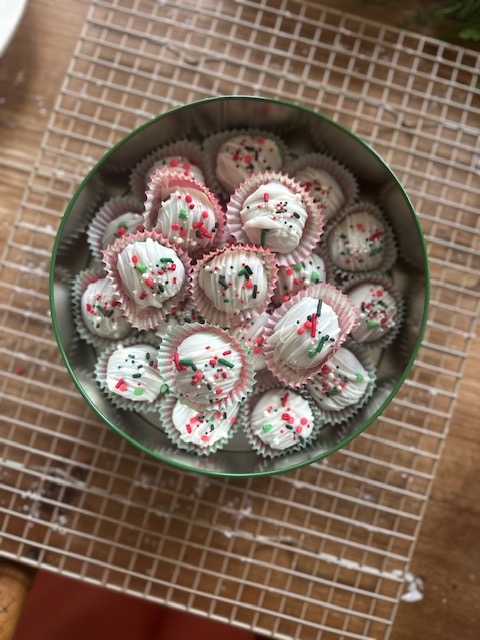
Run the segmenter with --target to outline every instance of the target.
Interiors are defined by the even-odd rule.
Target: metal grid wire
[[[388,638],[450,420],[479,306],[478,159],[478,55],[460,48],[325,9],[312,2],[289,0],[94,0],[66,76],[14,228],[3,257],[0,295],[1,337],[0,513],[4,514],[0,546],[3,555],[280,638]],[[207,96],[230,93],[281,96],[321,111],[367,139],[391,165],[412,196],[428,241],[432,274],[432,304],[426,337],[410,377],[384,415],[365,433],[329,459],[285,475],[249,480],[206,478],[176,470],[143,456],[99,421],[76,392],[57,353],[48,312],[48,267],[55,231],[70,196],[89,168],[113,143],[149,117],[178,104]]]

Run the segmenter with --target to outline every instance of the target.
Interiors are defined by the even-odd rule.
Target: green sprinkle
[[[329,335],[324,335],[326,336],[322,336],[316,348],[317,349],[309,349],[307,353],[308,357],[312,358],[321,351],[325,343],[325,342],[329,340]]]
[[[298,219],[300,218],[300,216],[297,212],[293,212],[293,216]]]
[[[107,318],[109,318],[114,314],[114,310],[113,309],[111,310],[107,313]]]
[[[320,279],[318,273],[315,271],[314,270],[311,274],[310,278],[313,283],[315,283],[319,281]]]
[[[144,274],[147,270],[147,266],[142,264],[137,264],[136,267],[137,271],[138,271],[142,274]]]
[[[96,305],[96,307],[105,318],[107,315],[107,313],[104,307],[100,305]]]
[[[367,318],[366,323],[367,327],[370,328],[374,328],[378,327],[378,322],[373,321]]]
[[[160,262],[165,263],[169,263],[173,262],[173,259],[169,258],[160,258]]]
[[[162,284],[158,284],[158,289],[160,293],[164,293],[165,290]]]
[[[246,270],[244,268],[240,270],[240,271],[236,274],[240,277],[246,274]]]
[[[338,395],[339,393],[339,391],[335,389],[331,389],[333,390],[326,392],[326,396],[328,397],[332,397]]]
[[[224,365],[230,368],[234,368],[234,364],[225,359],[221,358],[219,358],[218,361],[219,363]]]
[[[134,391],[134,396],[139,396],[143,395],[143,389],[140,387],[136,387]]]
[[[179,363],[180,365],[190,367],[195,371],[198,369],[192,359],[185,359],[183,360],[179,360]]]
[[[256,299],[257,295],[258,288],[256,284],[255,286],[254,284],[253,289],[252,295],[253,299]]]
[[[323,336],[322,336],[320,340],[318,346],[317,344],[316,352],[319,353],[322,349],[324,345],[324,343],[328,341],[330,337],[327,335]]]
[[[167,392],[169,388],[167,384],[162,384],[161,389],[160,387],[160,391],[161,393],[165,393]]]
[[[223,302],[225,303],[229,303],[229,299],[224,299]]]
[[[317,305],[316,316],[319,317],[321,316],[321,312],[323,301],[320,299],[319,298]]]
[[[303,262],[299,262],[298,264],[294,265],[293,269],[296,271],[301,271],[305,266]]]
[[[138,373],[134,374],[132,374],[132,378],[138,379],[136,378],[141,378],[142,374]]]
[[[186,209],[185,208],[181,208],[179,212],[179,217],[182,219],[188,219],[188,213]]]
[[[364,380],[364,376],[360,373],[355,374],[356,376],[356,381],[359,382],[363,382]]]
[[[229,286],[230,285],[226,282],[225,277],[224,275],[220,275],[218,281],[219,279],[219,283],[223,288],[227,289]]]
[[[273,425],[271,424],[264,424],[262,427],[262,429],[264,433],[268,433],[273,427]]]
[[[250,265],[245,265],[245,269],[249,276],[252,275],[253,275],[253,270],[248,266]]]
[[[261,232],[261,244],[262,248],[265,248],[266,237],[268,230],[269,229],[262,229]]]
[[[371,256],[381,253],[383,251],[383,247],[377,247],[379,248],[372,249],[369,253],[370,257]]]

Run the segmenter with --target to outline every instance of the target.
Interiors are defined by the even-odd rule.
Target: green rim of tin
[[[210,476],[244,478],[267,476],[290,472],[326,458],[347,445],[374,422],[391,402],[408,376],[422,342],[426,327],[430,295],[429,263],[425,239],[414,208],[403,186],[388,165],[374,149],[349,129],[315,110],[283,100],[275,100],[259,96],[239,95],[237,96],[221,96],[204,99],[176,107],[154,118],[139,126],[118,142],[103,156],[89,172],[76,190],[61,220],[53,247],[49,278],[49,293],[51,317],[55,338],[67,370],[77,388],[87,403],[104,422],[117,433],[137,448],[158,460],[184,470]],[[172,114],[193,109],[202,104],[225,101],[240,101],[246,99],[263,103],[277,104],[312,115],[325,121],[352,137],[385,168],[406,202],[417,230],[422,249],[425,278],[425,296],[419,333],[407,363],[395,386],[377,410],[358,428],[340,442],[312,458],[277,469],[254,472],[226,472],[197,468],[169,458],[155,452],[143,445],[120,429],[97,407],[83,387],[70,363],[61,340],[58,320],[54,302],[54,275],[57,259],[57,254],[63,231],[73,206],[86,185],[113,153],[140,132]]]

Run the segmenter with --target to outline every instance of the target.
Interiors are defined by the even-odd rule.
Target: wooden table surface
[[[480,493],[480,427],[480,386],[477,376],[480,369],[480,340],[478,336],[472,343],[456,408],[422,526],[411,568],[412,572],[424,581],[424,597],[420,602],[400,604],[391,640],[467,640],[477,638],[480,621],[480,508],[478,500]],[[53,108],[58,91],[83,23],[90,1],[86,0],[30,0],[19,30],[0,63],[0,214],[4,230],[13,222]],[[407,1],[401,13],[382,7],[346,1],[325,4],[398,26],[406,15],[410,15],[420,3]]]

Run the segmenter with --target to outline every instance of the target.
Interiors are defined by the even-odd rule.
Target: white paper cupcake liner
[[[212,252],[197,262],[192,271],[192,286],[195,303],[201,315],[211,324],[215,324],[224,327],[235,327],[249,319],[257,317],[266,311],[273,294],[277,276],[277,268],[274,255],[269,251],[257,246],[247,244],[239,245]],[[261,257],[264,264],[268,282],[268,289],[264,301],[258,307],[241,310],[231,314],[216,308],[205,293],[199,282],[201,270],[218,256],[233,254],[239,251],[256,255]],[[225,290],[229,289],[229,284],[224,278]],[[251,291],[255,291],[255,283]],[[245,281],[252,284],[250,280]]]
[[[164,338],[158,353],[157,358],[160,373],[164,381],[169,385],[171,393],[189,407],[199,410],[209,410],[213,408],[223,409],[222,408],[238,402],[243,402],[245,398],[252,390],[255,380],[255,376],[250,356],[244,348],[224,330],[215,326],[195,324],[174,327]],[[183,362],[178,360],[178,348],[185,339],[193,335],[197,335],[202,332],[215,333],[228,340],[231,345],[238,353],[241,359],[241,371],[235,387],[224,397],[211,404],[207,397],[203,403],[184,397],[176,382],[176,375]]]
[[[135,165],[130,174],[129,182],[132,193],[143,202],[145,201],[148,184],[150,181],[148,171],[156,162],[168,157],[177,156],[185,157],[205,175],[206,173],[201,148],[197,143],[189,140],[181,140],[161,146],[147,155]],[[191,175],[181,170],[177,175]],[[167,167],[164,168],[167,170],[174,170]]]
[[[339,131],[337,127],[326,121],[320,121],[312,130],[312,135],[317,145],[327,153],[330,154],[346,165],[351,172],[361,181],[367,181],[379,184],[388,176],[387,171],[382,162],[375,153],[368,149],[368,145],[362,143],[355,134]]]
[[[272,306],[277,307],[284,303],[291,297],[302,290],[307,290],[312,286],[321,283],[327,282],[327,274],[325,261],[318,250],[310,256],[316,255],[323,261],[323,265],[311,267],[309,263],[309,258],[299,263],[286,266],[279,267],[277,282],[272,298]],[[302,274],[306,274],[304,278],[302,280]]]
[[[331,285],[337,288],[337,283],[336,272],[334,267],[332,263],[328,252],[323,240],[323,235],[315,251],[323,259],[325,268],[325,273],[326,283]]]
[[[192,256],[197,257],[215,248],[221,243],[225,230],[225,215],[215,195],[204,185],[198,182],[194,179],[174,172],[162,171],[157,171],[151,178],[146,195],[144,222],[145,228],[149,230],[154,230],[157,224],[159,210],[163,202],[178,188],[182,188],[200,192],[207,197],[215,213],[216,223],[218,226],[214,236],[209,244],[203,244],[197,247],[193,247],[186,243],[181,244],[172,238],[168,238],[172,245],[177,246],[190,253]]]
[[[176,326],[190,325],[196,323],[201,324],[205,324],[206,322],[205,318],[200,314],[194,302],[192,296],[178,303],[172,311],[156,326],[155,331],[156,336],[163,339],[172,328]]]
[[[260,316],[246,321],[240,325],[230,329],[231,335],[250,352],[253,366],[256,373],[257,384],[258,382],[258,375],[266,369],[266,364],[263,352],[264,333],[264,329],[269,317],[268,313],[265,313]]]
[[[226,435],[220,438],[211,444],[206,446],[201,446],[194,443],[185,442],[173,423],[172,416],[174,408],[178,400],[173,394],[166,394],[162,399],[159,410],[159,413],[162,426],[169,440],[179,449],[200,456],[209,456],[224,448],[231,439],[238,429],[238,414],[237,414],[235,423],[231,425]],[[241,404],[236,410],[240,411]]]
[[[276,360],[274,347],[269,341],[277,323],[289,309],[306,297],[318,298],[333,309],[338,318],[338,323],[341,328],[340,333],[334,345],[331,353],[335,353],[345,340],[356,323],[357,315],[357,310],[346,296],[329,284],[319,284],[307,291],[303,291],[294,296],[273,312],[265,328],[265,334],[264,353],[267,366],[277,379],[284,384],[297,388],[309,381],[321,368],[327,358],[325,358],[314,367],[299,370],[291,367],[284,363],[280,366]]]
[[[381,272],[372,272],[372,274],[351,276],[345,283],[342,288],[342,292],[348,297],[349,291],[361,284],[375,284],[380,285],[392,296],[395,301],[397,312],[395,326],[393,327],[380,338],[375,340],[360,343],[369,349],[374,347],[384,349],[390,345],[397,337],[404,321],[405,311],[405,304],[403,298],[390,279]],[[355,340],[353,336],[351,340]]]
[[[342,164],[329,155],[320,153],[311,153],[302,156],[291,162],[284,168],[284,172],[294,179],[298,182],[300,181],[296,174],[309,167],[325,172],[331,176],[338,184],[342,192],[344,200],[336,206],[327,200],[322,212],[326,221],[331,219],[343,208],[354,201],[358,198],[359,190],[358,182],[354,175]],[[315,199],[315,197],[309,190],[309,194]]]
[[[122,337],[108,338],[99,336],[91,332],[86,326],[82,318],[81,305],[82,296],[89,285],[103,278],[108,277],[104,270],[93,269],[87,269],[78,273],[73,280],[71,290],[72,314],[75,326],[79,337],[89,344],[95,347],[96,350],[102,350],[112,344],[128,338],[134,330],[131,326],[128,333]]]
[[[153,334],[144,335],[122,340],[105,348],[99,355],[95,365],[93,374],[96,381],[102,390],[108,398],[112,405],[123,410],[132,411],[142,414],[146,414],[158,411],[159,409],[162,396],[168,389],[166,384],[162,385],[159,395],[154,402],[136,401],[130,400],[112,392],[108,388],[106,381],[108,360],[115,350],[120,346],[127,347],[139,344],[151,344],[152,348],[152,354],[156,354],[156,346]]]
[[[376,367],[368,349],[350,338],[341,346],[352,352],[367,372],[369,381],[362,397],[354,404],[335,410],[329,410],[324,408],[317,401],[315,393],[311,390],[307,382],[307,390],[317,406],[325,424],[330,424],[335,425],[347,421],[357,413],[367,402],[372,395],[376,385]]]
[[[315,440],[320,430],[324,425],[324,420],[317,406],[305,388],[297,389],[299,388],[281,387],[274,381],[267,381],[262,384],[257,384],[253,394],[250,395],[245,403],[245,410],[241,417],[241,421],[239,427],[244,430],[249,443],[256,453],[264,458],[271,458],[284,457],[309,448]],[[266,392],[274,389],[278,389],[287,394],[292,391],[300,396],[308,402],[311,411],[313,415],[313,426],[311,432],[307,438],[298,439],[297,443],[285,449],[274,449],[266,443],[254,433],[251,427],[251,415],[254,407],[259,398]]]
[[[372,202],[361,201],[352,203],[341,210],[327,225],[322,239],[322,243],[329,257],[337,282],[343,282],[353,275],[365,275],[376,272],[388,273],[396,261],[398,252],[396,240],[391,225],[382,210]],[[335,232],[336,226],[349,215],[360,212],[366,212],[376,217],[382,223],[385,233],[385,241],[382,261],[381,265],[373,269],[360,271],[349,271],[335,264],[331,256],[328,246],[330,235]]]
[[[57,249],[58,257],[71,257],[72,251],[77,252],[77,244],[82,235],[87,236],[90,222],[95,213],[105,198],[105,184],[97,172],[89,190],[85,189],[80,195],[76,204],[78,207],[81,201],[82,220],[78,227],[73,227],[70,223],[74,216],[71,216],[67,219],[65,228],[63,229],[60,242]],[[83,237],[80,241],[83,243]],[[97,256],[92,257],[97,258]]]
[[[226,219],[228,231],[236,238],[237,242],[244,244],[252,244],[243,228],[243,224],[240,213],[247,198],[261,186],[274,181],[280,183],[295,193],[300,194],[307,213],[307,217],[299,245],[289,253],[282,254],[277,252],[275,256],[278,265],[286,265],[298,263],[307,258],[309,254],[313,252],[323,232],[324,221],[321,206],[315,202],[298,183],[285,174],[277,173],[257,174],[240,185],[232,196],[227,206]]]
[[[215,133],[207,137],[203,143],[203,152],[204,164],[206,171],[206,182],[214,192],[218,194],[220,200],[226,203],[232,195],[226,191],[217,179],[216,172],[216,163],[217,155],[222,145],[229,140],[242,135],[247,136],[267,138],[274,141],[279,151],[281,162],[281,169],[287,150],[283,139],[276,133],[261,129],[250,128],[227,130]]]
[[[103,258],[108,276],[117,288],[119,301],[125,316],[134,328],[141,330],[155,329],[157,325],[165,318],[167,314],[171,313],[179,301],[183,300],[191,295],[191,282],[190,278],[191,262],[187,254],[182,250],[172,246],[164,236],[153,231],[145,231],[134,234],[128,234],[120,239],[103,253]],[[162,307],[139,307],[131,298],[121,280],[118,270],[118,257],[125,247],[129,244],[146,241],[147,237],[174,251],[184,267],[185,273],[185,279],[179,291],[163,303]]]
[[[101,260],[103,251],[106,247],[102,245],[102,239],[107,225],[114,220],[128,213],[133,213],[143,215],[144,206],[142,202],[132,195],[113,197],[103,204],[95,214],[87,229],[87,239],[92,255],[96,259]]]

